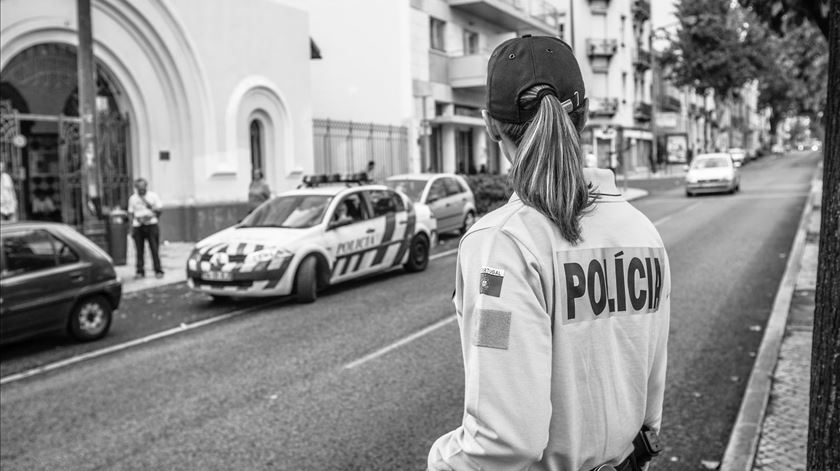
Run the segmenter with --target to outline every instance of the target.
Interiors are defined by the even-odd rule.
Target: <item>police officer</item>
[[[429,453],[428,468],[434,470],[497,470],[530,469],[545,470],[640,469],[658,447],[654,439],[660,428],[665,379],[666,353],[670,305],[670,270],[663,242],[651,222],[621,197],[610,170],[585,169],[578,136],[588,117],[588,103],[579,67],[570,47],[558,38],[526,36],[505,41],[494,51],[488,63],[486,128],[511,164],[510,177],[515,191],[507,204],[481,218],[461,240],[457,263],[454,302],[460,329],[465,371],[465,404],[461,426],[436,440]]]

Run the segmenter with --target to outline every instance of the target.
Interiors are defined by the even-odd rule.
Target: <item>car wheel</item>
[[[113,310],[110,303],[103,296],[93,296],[82,299],[78,302],[71,313],[69,325],[70,334],[79,341],[91,341],[104,337],[107,333],[111,324]]]
[[[211,298],[213,302],[221,304],[230,302],[232,300],[231,296],[210,294]]]
[[[429,241],[424,234],[417,234],[412,240],[409,249],[409,256],[407,261],[404,265],[405,269],[410,272],[417,272],[425,270],[429,261]]]
[[[314,256],[307,256],[300,264],[297,271],[295,279],[295,292],[298,301],[302,303],[310,303],[315,301],[317,297],[317,262]]]
[[[473,211],[469,211],[465,217],[464,220],[463,225],[461,230],[464,235],[475,222],[476,220],[475,215]]]
[[[687,197],[692,197],[693,195],[693,193],[688,190],[687,189],[685,193]]]

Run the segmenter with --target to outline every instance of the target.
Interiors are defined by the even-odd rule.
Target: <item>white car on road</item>
[[[454,231],[465,232],[476,220],[475,198],[468,184],[462,176],[446,173],[418,173],[391,176],[384,182],[388,186],[403,192],[416,202],[428,206],[437,220],[437,227],[438,233],[442,233]]]
[[[412,204],[405,196],[382,185],[365,185],[358,182],[334,181],[327,183],[327,177],[310,177],[307,187],[286,192],[262,204],[238,224],[210,236],[196,244],[187,262],[187,283],[191,289],[209,294],[216,298],[274,296],[295,294],[300,301],[309,302],[316,300],[318,291],[333,284],[388,270],[401,265],[408,271],[423,271],[428,264],[430,247],[436,241],[436,222],[428,206]]]
[[[734,193],[740,190],[740,173],[729,153],[713,153],[711,154],[702,154],[695,156],[690,165],[685,176],[686,190],[686,196],[692,196],[698,193],[725,192]]]

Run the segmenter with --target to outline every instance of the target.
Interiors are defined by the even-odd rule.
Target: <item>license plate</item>
[[[202,272],[200,277],[204,280],[213,281],[232,281],[232,272],[211,271],[209,272]]]

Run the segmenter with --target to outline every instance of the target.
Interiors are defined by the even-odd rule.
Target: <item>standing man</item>
[[[144,242],[148,241],[156,278],[164,277],[159,256],[159,230],[158,219],[161,213],[162,205],[159,198],[154,192],[148,191],[148,182],[142,178],[138,178],[135,182],[135,193],[129,198],[128,211],[132,220],[132,235],[136,249],[136,266],[135,279],[143,278],[145,274],[144,269]]]
[[[5,163],[4,161],[0,161],[0,219],[3,221],[15,221],[17,218],[17,200],[13,181],[10,175],[6,172]]]

